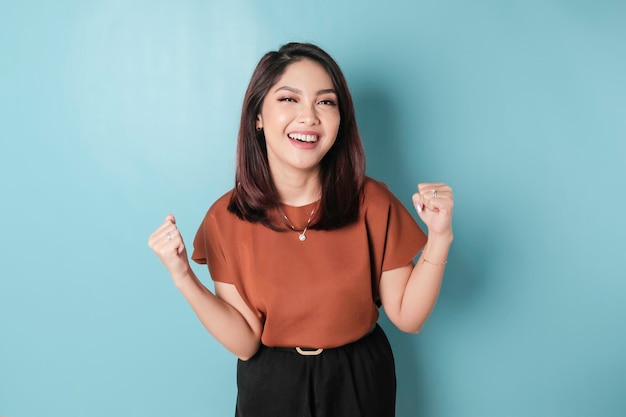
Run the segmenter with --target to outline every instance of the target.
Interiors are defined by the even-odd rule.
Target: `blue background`
[[[368,157],[368,174],[386,182],[408,207],[417,181],[446,181],[456,191],[455,240],[440,300],[423,333],[405,336],[382,319],[396,353],[399,383],[398,416],[464,417],[573,416],[626,416],[626,268],[624,261],[626,167],[626,3],[617,0],[437,1],[192,1],[1,1],[0,15],[0,415],[15,417],[56,416],[232,416],[235,396],[235,359],[205,332],[147,244],[148,235],[173,211],[189,244],[208,206],[233,185],[235,142],[242,97],[253,68],[262,54],[292,40],[315,42],[329,51],[342,66],[351,88]],[[212,283],[204,267],[193,266],[209,287]]]

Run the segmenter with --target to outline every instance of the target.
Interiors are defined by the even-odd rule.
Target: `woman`
[[[412,200],[429,233],[427,238],[409,213],[384,185],[365,176],[364,153],[356,124],[352,100],[344,76],[332,57],[312,44],[291,43],[265,55],[257,65],[245,95],[238,139],[235,187],[211,205],[196,235],[192,260],[207,264],[215,286],[215,295],[204,286],[190,268],[185,245],[171,214],[148,241],[207,330],[238,358],[238,392],[236,416],[393,416],[395,411],[395,372],[392,352],[382,329],[376,324],[381,304],[392,322],[404,332],[418,333],[435,305],[453,235],[451,224],[454,197],[447,184],[421,183]],[[412,260],[422,250],[417,263]]]

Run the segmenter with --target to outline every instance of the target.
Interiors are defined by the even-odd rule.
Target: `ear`
[[[257,131],[261,131],[263,129],[263,125],[262,118],[260,114],[257,115],[256,124],[256,129]]]

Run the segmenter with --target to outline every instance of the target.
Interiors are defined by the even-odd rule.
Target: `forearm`
[[[200,321],[213,337],[221,343],[225,348],[244,361],[250,358],[258,351],[260,342],[259,338],[250,325],[239,311],[207,289],[190,269],[187,279],[175,280],[176,285],[190,305]]]
[[[400,304],[400,310],[398,314],[398,327],[405,332],[416,333],[420,331],[434,308],[440,292],[449,250],[453,237],[449,236],[436,236],[430,237],[411,273],[405,287]]]

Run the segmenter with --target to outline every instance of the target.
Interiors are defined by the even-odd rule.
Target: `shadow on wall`
[[[430,178],[441,173],[428,172],[428,162],[424,156],[416,155],[414,159],[404,157],[407,151],[416,148],[412,143],[409,150],[403,144],[418,140],[421,122],[417,113],[411,121],[411,138],[404,137],[407,133],[402,130],[398,110],[394,108],[393,103],[399,103],[387,91],[377,90],[378,83],[370,80],[356,84],[363,87],[353,88],[353,92],[359,128],[364,144],[367,156],[367,172],[369,176],[386,183],[417,220],[417,216],[411,205],[411,196],[415,191],[418,182],[424,178]],[[381,311],[380,323],[387,333],[394,350],[398,383],[397,406],[397,416],[431,415],[435,412],[433,398],[446,396],[445,387],[434,387],[434,381],[429,380],[430,370],[424,350],[425,346],[420,346],[419,337],[404,334],[397,329]],[[475,297],[483,285],[484,274],[477,270],[477,260],[471,263],[461,255],[465,251],[453,249],[459,242],[459,229],[455,223],[455,243],[450,253],[449,264],[439,300],[436,309],[431,318],[435,315],[453,320],[464,312],[470,303],[476,302]],[[473,229],[470,234],[474,243],[480,244],[480,234],[474,234]],[[406,161],[415,160],[415,166],[408,166]],[[472,229],[471,223],[461,230]],[[437,337],[436,332],[432,332],[429,337]],[[435,397],[433,390],[439,391]],[[441,180],[449,182],[447,178]]]
[[[369,176],[384,182],[393,190],[407,190],[407,195],[415,190],[416,182],[398,160],[402,150],[398,149],[399,139],[398,120],[389,96],[373,87],[377,83],[365,82],[365,88],[358,88],[353,92],[359,128],[367,155],[367,172]],[[389,337],[394,353],[398,383],[397,402],[397,416],[430,415],[427,389],[429,385],[424,379],[424,371],[421,363],[420,365],[418,348],[415,339],[402,334],[381,311],[380,323]],[[403,202],[407,200],[398,196]]]

